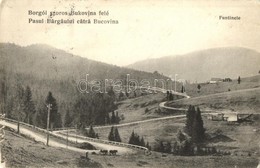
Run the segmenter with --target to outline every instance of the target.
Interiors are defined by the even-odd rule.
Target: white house
[[[220,78],[210,78],[212,79],[208,82],[211,84],[220,83],[218,82],[222,82],[224,81]]]

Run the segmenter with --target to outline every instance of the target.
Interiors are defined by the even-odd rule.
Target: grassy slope
[[[228,111],[242,112],[251,113],[259,113],[260,105],[260,88],[256,88],[254,89],[249,89],[238,91],[228,92],[212,95],[197,97],[188,99],[184,99],[176,102],[171,102],[167,103],[168,106],[177,107],[188,107],[189,105],[193,105],[198,106],[202,109],[212,109]]]
[[[65,149],[52,147],[47,147],[41,143],[39,143],[10,131],[6,131],[5,140],[3,143],[2,151],[2,155],[4,156],[7,161],[7,167],[75,167],[80,166],[83,161],[86,167],[101,167],[101,165],[96,162],[92,160],[88,161],[84,159],[80,159],[81,154],[77,152],[70,151]]]
[[[185,85],[187,94],[192,97],[196,97],[204,95],[214,94],[217,93],[228,92],[228,88],[229,89],[232,91],[240,90],[245,89],[252,88],[256,88],[260,87],[260,75],[256,75],[258,76],[247,77],[245,78],[241,78],[241,83],[239,84],[237,83],[237,79],[233,79],[233,81],[231,82],[222,82],[215,84],[210,84],[204,83],[200,84],[201,86],[200,92],[198,94],[198,90],[197,88],[198,84],[187,84],[186,87]],[[181,91],[181,85],[178,85],[178,86],[177,90]]]
[[[166,155],[166,157],[162,157],[162,154],[154,152],[150,156],[146,156],[141,152],[134,155],[110,156],[93,155],[89,155],[90,161],[85,161],[84,164],[82,160],[79,159],[81,155],[78,153],[59,148],[47,147],[41,144],[35,142],[31,140],[8,131],[6,131],[4,146],[2,150],[3,154],[8,160],[7,165],[9,167],[75,167],[79,166],[78,163],[81,162],[81,167],[120,167],[124,168],[135,167],[150,167],[155,168],[160,167],[183,168],[183,167],[188,168],[198,167],[203,168],[209,168],[207,167],[217,168],[221,167],[224,168],[235,167],[236,164],[239,167],[243,167],[252,168],[256,167],[258,163],[257,158],[253,156],[250,157],[246,156],[230,156],[222,157],[218,156],[196,157],[184,157],[180,156]]]
[[[217,146],[218,149],[229,150],[230,150],[234,153],[243,154],[241,155],[246,155],[249,153],[254,154],[252,155],[260,156],[259,150],[260,140],[260,115],[258,114],[251,117],[251,122],[246,122],[238,124],[230,124],[226,122],[222,121],[215,121],[207,120],[205,116],[204,119],[204,126],[206,129],[207,134],[209,134],[213,139],[209,141],[208,141],[210,145]],[[221,137],[216,136],[216,132],[217,130],[221,132]]]
[[[125,119],[120,122],[121,123],[125,123],[135,121],[142,120],[150,118],[159,117],[158,114],[154,113],[157,108],[159,103],[163,101],[166,95],[162,94],[163,93],[159,93],[157,94],[151,94],[140,97],[129,99],[119,102],[118,111],[119,115],[124,115]],[[145,110],[147,107],[148,111],[146,113]]]
[[[162,157],[162,154],[154,152],[149,156],[145,156],[144,154],[140,154],[129,156],[102,156],[104,157],[96,156],[92,156],[90,157],[102,164],[102,166],[106,167],[129,168],[143,167],[154,168],[234,168],[235,166],[239,167],[248,168],[253,168],[257,167],[258,161],[255,157],[241,156],[227,156],[223,157],[219,156],[205,156],[189,157],[169,155],[164,155],[167,157]]]
[[[201,89],[199,93],[197,88],[198,84],[194,84],[188,85],[186,87],[187,94],[193,98],[188,99],[184,99],[180,101],[167,103],[166,105],[176,107],[186,107],[192,105],[198,106],[202,109],[211,109],[224,110],[242,112],[259,113],[260,101],[260,75],[250,77],[242,78],[239,85],[236,80],[231,82],[223,82],[215,84],[201,84]],[[229,88],[232,91],[228,91]]]

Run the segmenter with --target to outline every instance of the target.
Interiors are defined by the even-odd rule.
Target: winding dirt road
[[[114,150],[118,150],[118,153],[121,154],[125,154],[134,153],[135,151],[129,148],[125,147],[120,147],[109,144],[106,144],[89,141],[81,139],[77,139],[78,144],[79,143],[81,143],[86,142],[91,144],[97,148],[97,149]],[[46,143],[46,136],[43,135],[30,130],[29,129],[24,127],[21,124],[20,127],[20,133],[24,135],[28,136],[35,139],[36,141],[40,141],[41,142]],[[89,152],[94,150],[86,150],[70,146],[67,146],[67,145],[60,142],[58,142],[50,138],[49,142],[49,146],[56,147],[65,148],[74,151],[84,153]],[[2,125],[6,126],[15,130],[17,130],[17,125],[13,123],[7,122],[3,120],[0,120],[0,125]],[[74,140],[76,141],[76,139],[71,138],[73,137],[69,137],[69,140],[73,141]],[[65,139],[68,137],[62,137]],[[62,136],[61,134],[60,136]]]

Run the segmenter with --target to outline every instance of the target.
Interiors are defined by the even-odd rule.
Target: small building
[[[232,79],[230,78],[227,78],[223,79],[223,82],[232,82]]]
[[[228,122],[237,122],[238,120],[238,114],[236,113],[226,113],[225,112],[224,117],[226,117]]]
[[[209,114],[207,118],[210,120],[215,121],[223,121],[224,120],[223,116],[224,118],[224,114],[220,113],[216,113],[218,114]]]
[[[216,114],[209,114],[207,118],[210,120],[215,121],[224,121],[233,122],[237,122],[238,120],[238,114],[236,113],[216,113],[218,114],[214,113]]]
[[[213,84],[218,83],[223,81],[223,79],[219,78],[210,78],[212,79],[208,82],[211,84]]]

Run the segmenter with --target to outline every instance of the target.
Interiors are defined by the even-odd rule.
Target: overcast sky
[[[260,51],[260,0],[230,1],[198,1],[194,2],[190,1],[161,1],[157,0],[137,1],[101,1],[93,3],[88,0],[46,0],[42,1],[34,0],[7,0],[1,2],[0,17],[0,42],[10,42],[25,46],[36,43],[44,43],[87,58],[121,66],[130,64],[143,59],[182,54],[209,48],[236,46],[254,49]],[[27,19],[31,18],[46,19],[47,16],[38,17],[28,15],[28,10],[39,11],[45,10],[49,11],[70,11],[71,7],[76,11],[89,11],[109,10],[109,17],[88,17],[84,16],[80,18],[87,18],[109,19],[118,20],[119,24],[96,25],[82,24],[65,25],[45,24],[29,24]],[[238,16],[242,19],[238,21],[230,20],[219,20],[219,16]],[[62,17],[67,19],[67,15]],[[59,19],[60,17],[56,17],[53,19]],[[77,19],[80,17],[73,17]]]

